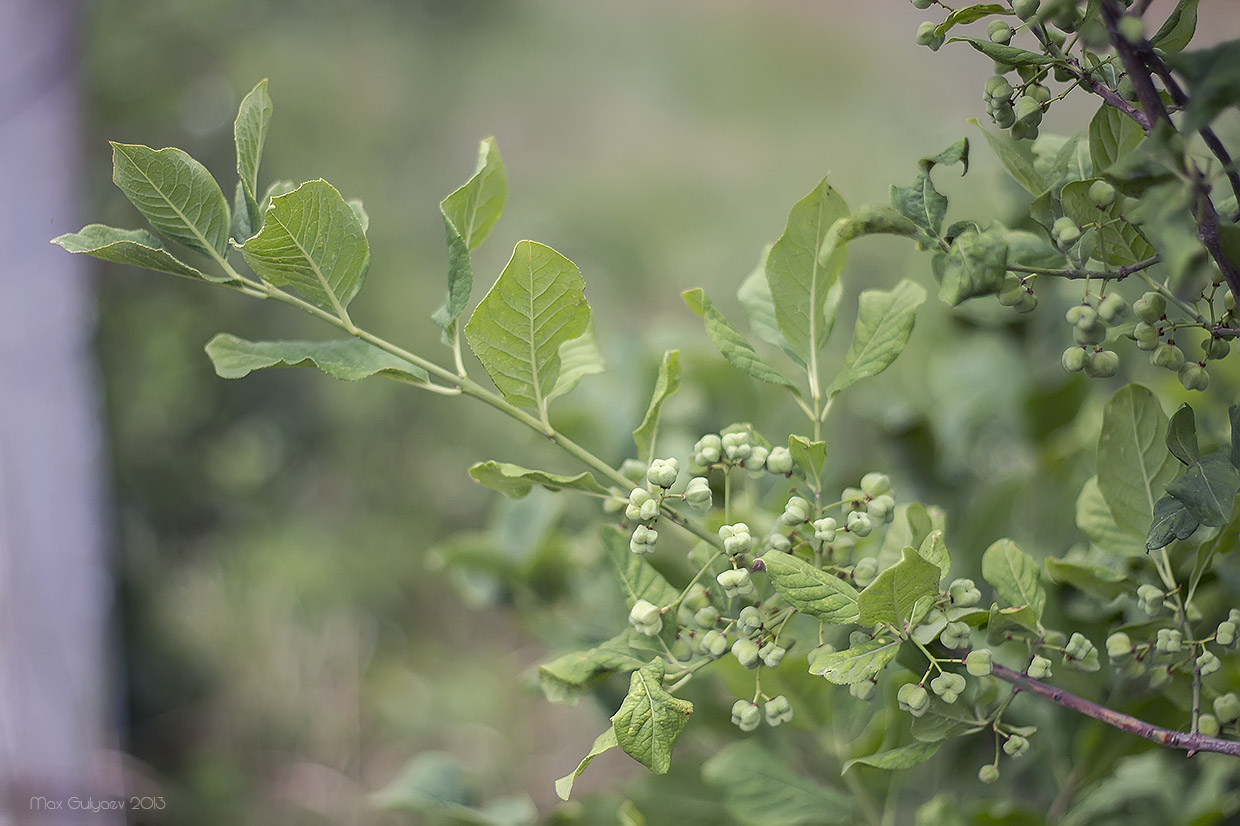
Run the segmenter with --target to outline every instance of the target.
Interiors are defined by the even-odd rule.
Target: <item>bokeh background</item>
[[[89,0],[75,5],[77,87],[82,111],[81,220],[136,227],[141,219],[110,182],[109,140],[186,148],[232,190],[232,121],[242,95],[266,77],[276,106],[259,181],[324,178],[368,208],[373,266],[351,314],[358,323],[417,352],[449,357],[428,317],[444,296],[446,253],[437,202],[471,174],[478,139],[495,134],[509,172],[509,202],[497,230],[474,257],[478,298],[521,238],[549,243],[581,266],[609,374],[587,378],[559,407],[561,424],[612,462],[626,457],[663,349],[682,348],[690,381],[671,409],[673,446],[742,417],[763,415],[774,433],[793,413],[716,358],[679,292],[701,285],[736,319],[735,288],[782,229],[789,207],[825,174],[850,204],[886,200],[888,184],[912,178],[917,159],[977,131],[964,120],[981,112],[982,59],[962,45],[933,53],[912,43],[923,14],[902,0],[827,2],[490,0]],[[604,756],[580,782],[588,802],[559,806],[551,782],[574,766],[611,714],[604,704],[550,705],[539,694],[530,669],[550,652],[582,643],[617,618],[593,616],[566,594],[591,579],[574,541],[546,541],[550,524],[587,524],[593,503],[536,497],[515,505],[470,482],[465,468],[485,458],[559,467],[527,433],[482,407],[375,380],[345,385],[310,371],[272,371],[235,382],[216,378],[201,346],[219,330],[254,339],[329,335],[293,310],[157,275],[94,264],[95,348],[108,478],[106,523],[114,581],[115,709],[126,788],[167,796],[168,810],[141,817],[175,824],[434,823],[425,791],[479,803],[494,824],[586,818],[595,806],[608,822],[641,773],[625,757]],[[898,369],[858,394],[837,420],[837,462],[848,471],[913,461],[928,450],[964,498],[985,482],[989,507],[1002,508],[1035,460],[1003,439],[1027,414],[1010,374],[1032,371],[1072,418],[1083,389],[1056,372],[1060,337],[1010,336],[984,314],[953,316],[934,305],[919,319],[918,337],[939,388]],[[928,262],[903,243],[856,243],[846,276],[849,293],[909,276],[929,285]],[[956,215],[1009,215],[1017,203],[979,139],[967,183],[941,177]],[[1208,41],[1240,34],[1240,17],[1228,2],[1206,0],[1201,12]],[[1043,128],[1080,128],[1086,102],[1054,111]],[[927,426],[923,407],[942,403],[956,412]],[[386,812],[376,803],[405,801],[411,808]],[[525,611],[535,601],[562,609]]]

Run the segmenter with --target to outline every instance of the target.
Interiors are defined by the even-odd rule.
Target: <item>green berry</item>
[[[820,519],[816,520],[812,523],[815,534],[815,539],[821,542],[831,543],[835,540],[838,527],[837,520],[830,517]]]
[[[1107,324],[1118,324],[1126,317],[1130,309],[1126,300],[1117,293],[1109,293],[1101,302],[1098,307],[1099,314]]]
[[[1052,676],[1052,664],[1050,659],[1038,655],[1034,655],[1027,669],[1027,673],[1030,678],[1037,680],[1043,680]]]
[[[1113,204],[1117,196],[1116,190],[1111,184],[1104,180],[1099,179],[1093,182],[1088,189],[1088,198],[1094,205],[1103,208],[1108,207]]]
[[[731,722],[744,732],[749,732],[755,730],[761,722],[761,711],[755,703],[743,699],[736,701],[732,708],[731,717]]]
[[[931,681],[931,688],[935,694],[948,704],[954,703],[966,687],[966,681],[964,677],[954,673],[944,672]]]
[[[948,622],[939,636],[940,641],[947,649],[965,648],[971,640],[971,630],[969,624],[962,622]]]
[[[1202,676],[1207,676],[1216,672],[1221,669],[1222,663],[1218,656],[1211,651],[1205,650],[1197,658],[1195,662],[1196,667]]]
[[[1000,774],[999,768],[996,765],[988,764],[981,767],[978,772],[978,779],[985,784],[992,784],[998,781]],[[1036,7],[1037,0],[1033,0]]]
[[[774,474],[786,475],[792,472],[794,464],[790,451],[786,447],[778,446],[771,449],[767,457],[765,465],[767,471]]]
[[[915,717],[922,717],[930,707],[930,700],[929,693],[920,684],[908,683],[900,687],[897,694],[897,698],[900,709],[909,713]]]
[[[1209,737],[1217,737],[1220,732],[1220,725],[1218,719],[1212,714],[1201,714],[1198,721],[1198,731],[1203,735]]]
[[[773,727],[792,720],[793,718],[793,711],[789,702],[785,696],[780,695],[771,699],[765,703],[763,708],[766,720],[769,725]]]
[[[980,677],[988,676],[992,670],[992,661],[991,652],[986,649],[976,649],[968,653],[965,659],[965,663],[966,669],[971,676]]]
[[[719,611],[712,605],[708,605],[695,612],[694,617],[694,621],[698,626],[708,629],[713,628],[720,616]]]
[[[791,551],[792,543],[789,537],[779,533],[772,533],[767,540],[767,549],[782,553],[787,553]]]
[[[793,496],[788,500],[783,513],[780,517],[780,521],[786,525],[791,526],[795,526],[800,525],[808,521],[811,511],[811,507],[807,500],[798,496]]]
[[[1156,292],[1148,291],[1133,304],[1133,311],[1142,322],[1153,325],[1163,318],[1166,310],[1166,302],[1164,297]]]
[[[924,10],[929,8],[933,4],[934,0],[911,0],[913,6],[920,10]]]
[[[683,500],[693,509],[700,512],[708,511],[712,505],[712,495],[708,479],[700,476],[691,478],[682,496]]]
[[[1187,362],[1178,369],[1178,378],[1182,386],[1187,390],[1203,391],[1209,386],[1209,374],[1201,364],[1193,362]]]
[[[752,450],[749,435],[746,431],[740,431],[723,435],[721,441],[723,454],[730,462],[742,462],[750,456]]]
[[[748,552],[753,544],[748,525],[742,521],[731,525],[724,525],[719,528],[718,534],[723,543],[725,552],[733,556]]]
[[[855,511],[848,514],[845,525],[845,529],[855,536],[862,537],[868,536],[872,532],[873,524],[869,514],[861,511]]]
[[[732,569],[721,572],[715,579],[724,590],[726,596],[730,598],[741,596],[748,596],[754,592],[754,586],[747,569]]]
[[[1106,644],[1107,656],[1113,661],[1119,661],[1132,656],[1134,649],[1130,638],[1128,634],[1123,632],[1116,632],[1107,637]]]
[[[917,31],[916,42],[919,45],[926,46],[933,51],[937,51],[943,44],[946,36],[934,34],[938,25],[931,21],[921,23]]]
[[[662,620],[659,608],[651,603],[643,599],[639,599],[632,608],[629,617],[630,624],[639,632],[647,636],[657,636],[662,627]]]
[[[1022,736],[1013,734],[1004,743],[1003,747],[1004,753],[1013,758],[1017,758],[1023,755],[1029,749],[1029,743],[1028,739]]]
[[[657,531],[644,525],[638,525],[635,529],[630,541],[630,549],[633,554],[642,555],[653,553],[658,539],[658,535]]]
[[[1075,346],[1065,349],[1061,357],[1061,364],[1066,371],[1071,372],[1079,372],[1084,368],[1086,361],[1086,351],[1080,346]]]
[[[1165,628],[1158,630],[1156,640],[1156,649],[1159,653],[1168,654],[1172,654],[1180,652],[1183,646],[1182,633],[1177,629],[1169,629]]]
[[[1002,20],[994,20],[989,24],[988,31],[988,37],[991,42],[1006,45],[1010,43],[1014,33],[1012,27]]]
[[[651,464],[646,475],[650,484],[666,489],[671,487],[675,482],[679,472],[679,463],[674,457],[666,459],[655,459]]]
[[[752,640],[742,638],[735,641],[732,646],[731,651],[733,655],[744,668],[751,669],[756,668],[760,663],[760,648],[758,644]]]
[[[1040,0],[1013,0],[1012,5],[1013,10],[1020,19],[1024,21],[1028,21],[1036,15],[1039,9],[1040,4]]]
[[[1178,346],[1167,343],[1161,343],[1151,354],[1151,363],[1162,368],[1178,371],[1184,363],[1184,353]]]
[[[773,643],[768,643],[760,648],[759,655],[764,665],[771,668],[775,668],[779,665],[786,653],[786,649]]]
[[[1212,337],[1203,341],[1201,345],[1207,359],[1218,360],[1226,357],[1230,352],[1230,342],[1225,339]]]
[[[1215,715],[1221,724],[1230,724],[1240,718],[1240,698],[1232,691],[1215,698],[1212,705]]]
[[[763,626],[763,619],[760,610],[753,606],[746,606],[738,614],[736,625],[737,633],[746,638],[752,638],[760,632]]]
[[[973,580],[968,578],[961,578],[953,581],[948,588],[948,594],[953,604],[958,607],[968,607],[978,604],[983,596]]]
[[[855,564],[853,572],[853,579],[859,586],[864,587],[868,585],[876,578],[878,571],[878,563],[876,558],[872,557],[864,557]]]
[[[1230,647],[1235,644],[1237,637],[1236,631],[1237,625],[1229,621],[1225,621],[1220,624],[1216,630],[1215,642],[1219,645],[1225,647]]]
[[[1091,378],[1109,378],[1114,376],[1118,373],[1119,365],[1119,357],[1114,351],[1106,350],[1098,350],[1093,353],[1091,359],[1086,363],[1084,373]]]
[[[712,659],[717,659],[723,656],[729,648],[726,636],[722,632],[712,629],[701,637],[698,644],[699,651]]]
[[[857,683],[850,684],[849,689],[851,695],[856,698],[863,701],[868,701],[876,695],[877,683],[872,680],[863,680]]]
[[[878,472],[869,472],[863,476],[860,482],[860,490],[870,497],[876,497],[890,492],[892,488],[890,478],[885,474]]]
[[[704,436],[694,445],[694,464],[700,467],[707,467],[719,461],[722,455],[722,441],[720,435],[711,433]]]
[[[1015,101],[1014,108],[1017,122],[1035,127],[1039,125],[1043,116],[1042,106],[1034,95],[1024,94]]]

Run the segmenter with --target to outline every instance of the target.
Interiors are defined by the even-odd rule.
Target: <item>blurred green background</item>
[[[679,291],[701,285],[736,319],[735,288],[782,229],[789,207],[825,174],[850,204],[886,200],[889,183],[911,180],[917,159],[975,131],[986,62],[961,46],[933,54],[912,44],[921,13],[904,2],[585,2],[455,0],[100,0],[82,5],[89,220],[136,227],[137,214],[111,185],[107,139],[186,148],[232,189],[231,123],[242,95],[266,76],[276,106],[260,180],[324,178],[368,206],[373,261],[367,287],[350,309],[356,322],[416,352],[447,355],[429,318],[444,296],[446,255],[437,202],[471,174],[478,139],[495,134],[510,175],[508,209],[475,261],[477,299],[522,237],[547,242],[581,266],[609,374],[588,378],[558,409],[561,425],[615,463],[626,457],[663,349],[683,349],[690,386],[675,399],[669,445],[683,449],[700,433],[752,415],[773,435],[794,413],[716,358]],[[416,823],[425,815],[376,811],[367,797],[413,766],[414,780],[497,803],[496,818],[535,810],[562,819],[583,811],[557,806],[551,782],[574,767],[611,712],[600,705],[551,706],[537,692],[530,669],[554,647],[577,645],[621,616],[594,616],[565,594],[590,583],[574,541],[538,542],[549,523],[587,524],[594,504],[534,497],[515,507],[469,481],[465,468],[485,458],[562,468],[530,435],[480,406],[374,380],[346,385],[308,371],[275,371],[232,383],[215,378],[201,345],[218,330],[253,338],[326,337],[329,332],[288,308],[112,266],[98,282],[99,346],[111,440],[132,772],[166,796],[177,824]],[[931,502],[986,489],[996,509],[1041,459],[1003,438],[1012,428],[1047,432],[1070,422],[1085,393],[1055,369],[1062,336],[998,324],[985,312],[955,316],[929,304],[913,343],[925,358],[859,392],[836,421],[840,477],[874,467],[906,468],[913,485],[947,484]],[[910,276],[931,287],[927,262],[902,243],[857,243],[845,276],[850,292]],[[1016,203],[979,140],[968,182],[941,175],[955,215],[1008,215]],[[487,542],[493,523],[521,583],[443,565]],[[579,790],[617,790],[639,767],[608,754],[583,778]],[[1022,405],[1043,393],[1061,419],[1029,421]],[[1043,130],[1050,131],[1087,111],[1085,103],[1053,112]],[[1087,468],[1065,460],[1068,507]],[[963,528],[965,549],[990,538],[984,524]],[[1236,16],[1203,9],[1203,19],[1235,26]],[[930,423],[927,406],[955,405]],[[1039,537],[1053,546],[1070,524]],[[525,612],[535,600],[564,610]],[[919,461],[940,475],[917,480]]]

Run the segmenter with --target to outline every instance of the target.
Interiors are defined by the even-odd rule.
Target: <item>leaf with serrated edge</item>
[[[239,247],[248,264],[265,281],[276,286],[289,286],[300,292],[320,307],[341,314],[361,289],[370,261],[369,244],[357,215],[332,185],[321,179],[304,183],[292,192],[272,199],[262,230]]]
[[[840,244],[823,251],[824,242],[836,221],[849,215],[846,204],[824,178],[812,191],[793,206],[783,234],[773,245],[766,261],[766,275],[774,305],[777,324],[792,350],[805,361],[825,344],[823,312],[828,290],[837,280],[845,262],[846,245]]]
[[[1006,602],[1015,607],[1028,605],[1034,612],[1036,618],[1040,620],[1046,599],[1046,593],[1039,580],[1039,567],[1036,561],[1017,546],[1012,540],[1005,538],[995,542],[984,552],[982,560],[982,572],[985,579]]]
[[[942,742],[919,742],[849,760],[843,766],[841,775],[852,767],[859,764],[886,770],[899,770],[911,768],[929,760],[940,748]]]
[[[730,743],[711,756],[702,766],[702,777],[706,784],[719,794],[727,811],[741,824],[768,826],[830,826],[856,823],[852,799],[843,792],[798,774],[780,756],[753,740],[743,740]]]
[[[765,554],[762,559],[773,587],[788,604],[797,610],[829,623],[844,624],[855,622],[858,615],[858,592],[852,586],[833,575],[825,573],[809,563],[786,553],[772,551]]]
[[[682,292],[682,296],[689,308],[704,319],[706,330],[716,348],[729,363],[751,376],[765,382],[783,386],[799,396],[796,386],[760,356],[748,341],[729,322],[699,287]]]
[[[273,110],[272,101],[267,91],[267,80],[263,79],[242,99],[234,125],[234,137],[236,152],[236,167],[243,196],[242,201],[246,211],[248,228],[253,232],[261,225],[262,219],[257,198],[257,175]]]
[[[555,385],[548,395],[548,400],[562,396],[569,392],[587,375],[601,374],[606,371],[602,355],[598,348],[592,319],[585,332],[581,336],[565,342],[559,349],[561,369]]]
[[[551,491],[572,490],[607,496],[607,489],[600,485],[588,471],[573,476],[569,476],[528,469],[514,464],[492,461],[474,464],[468,474],[477,482],[512,498],[523,498],[536,485]]]
[[[610,727],[595,739],[589,752],[573,772],[555,781],[556,792],[560,799],[565,801],[569,800],[575,780],[583,773],[595,757],[617,746],[618,742],[614,726]]]
[[[660,415],[664,402],[679,388],[681,373],[678,350],[669,350],[664,353],[658,372],[652,396],[645,415],[640,425],[632,433],[637,450],[637,456],[648,465],[654,458],[655,439],[657,435]]]
[[[858,683],[872,678],[884,669],[897,654],[901,643],[898,639],[879,638],[860,642],[847,649],[817,654],[810,665],[810,673],[817,674],[838,685],[848,685]]]
[[[521,241],[516,246],[509,262],[491,289],[475,309],[465,329],[468,343],[501,393],[511,404],[542,409],[561,371],[559,349],[564,343],[580,336],[589,324],[590,310],[584,296],[584,281],[576,265],[550,247],[531,241]]]
[[[98,224],[89,224],[78,232],[59,236],[51,241],[72,253],[82,253],[111,262],[131,265],[169,274],[221,283],[233,283],[233,279],[203,272],[179,260],[167,250],[161,239],[144,230],[125,230]]]
[[[312,364],[329,375],[340,380],[353,381],[377,375],[419,383],[429,381],[424,370],[392,355],[367,342],[354,338],[332,341],[275,341],[261,342],[249,341],[230,334],[222,333],[213,337],[204,348],[221,378],[241,378],[256,370],[274,367],[291,367]]]
[[[204,255],[222,257],[226,252],[231,223],[229,208],[220,187],[204,166],[180,149],[170,148],[155,150],[145,146],[113,143],[113,180],[126,196],[159,233]]]
[[[1177,472],[1178,464],[1166,449],[1164,437],[1168,421],[1153,393],[1141,385],[1132,384],[1120,389],[1104,406],[1102,426],[1097,447],[1097,469],[1098,487],[1119,526],[1138,535],[1144,535],[1150,527],[1154,503]]]
[[[869,627],[882,623],[889,623],[898,627],[909,619],[914,606],[922,597],[937,595],[939,582],[942,574],[938,566],[925,560],[917,551],[910,547],[904,547],[902,561],[881,572],[875,580],[861,592],[858,598],[859,617],[858,624]]]
[[[657,658],[632,674],[629,691],[616,714],[611,717],[618,744],[625,752],[656,774],[664,774],[669,770],[672,748],[693,710],[692,702],[671,695],[661,686],[666,667],[661,659]]]
[[[905,279],[890,291],[866,290],[860,294],[858,315],[851,345],[845,357],[845,368],[832,382],[827,391],[827,396],[832,396],[860,380],[880,373],[888,367],[904,349],[914,326],[917,308],[926,298],[925,289]]]
[[[625,596],[627,608],[631,608],[638,600],[643,599],[657,606],[667,607],[676,603],[680,596],[680,591],[672,586],[655,568],[640,555],[632,553],[629,547],[629,534],[613,526],[606,526],[602,532],[604,547],[619,577]]]

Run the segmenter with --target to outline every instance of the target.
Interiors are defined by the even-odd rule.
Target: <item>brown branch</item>
[[[1022,673],[998,664],[992,664],[992,675],[1022,690],[1041,697],[1076,712],[1090,717],[1125,732],[1136,735],[1165,747],[1186,750],[1190,757],[1199,752],[1213,752],[1240,757],[1240,742],[1205,736],[1198,733],[1184,733],[1156,726],[1125,714],[1120,713],[1034,679]]]
[[[1101,9],[1104,22],[1108,31],[1110,41],[1118,54],[1128,76],[1133,83],[1142,109],[1148,117],[1149,123],[1146,132],[1160,121],[1170,123],[1170,116],[1136,47],[1118,31],[1118,21],[1123,14],[1113,0],[1102,0]]]
[[[1077,269],[1054,269],[1030,267],[1019,265],[1008,265],[1007,269],[1012,272],[1063,278],[1069,280],[1086,280],[1090,279],[1122,281],[1131,275],[1149,268],[1159,263],[1161,258],[1156,255],[1131,264],[1124,265],[1115,269],[1105,270]]]

